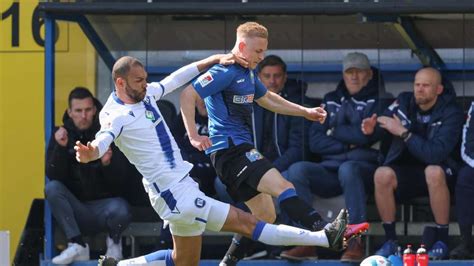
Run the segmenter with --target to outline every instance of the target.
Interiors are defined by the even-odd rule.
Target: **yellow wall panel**
[[[31,26],[38,1],[16,1],[0,0],[0,13],[11,12],[6,19],[0,21],[0,230],[9,230],[11,239],[11,260],[12,260],[22,231],[26,221],[31,202],[35,198],[43,198],[44,180],[44,156],[45,152],[44,125],[44,48],[35,41],[35,28]],[[58,22],[59,34],[57,45],[56,64],[57,68],[56,91],[56,121],[60,123],[60,118],[67,105],[67,96],[71,88],[78,85],[89,87],[94,93],[95,89],[95,52],[77,25],[73,23]],[[17,14],[19,23],[18,32],[12,25],[13,18]],[[44,36],[44,28],[40,27],[40,36]],[[18,34],[18,43],[15,41]]]

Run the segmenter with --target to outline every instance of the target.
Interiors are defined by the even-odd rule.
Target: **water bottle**
[[[403,266],[415,266],[416,258],[416,256],[411,244],[408,244],[406,249],[404,250],[403,255]]]
[[[392,266],[403,266],[402,255],[402,251],[400,246],[397,247],[397,251],[396,253],[389,256],[388,259],[391,262]]]
[[[429,262],[429,255],[428,255],[424,244],[421,244],[420,248],[417,250],[416,259],[418,266],[428,266]]]

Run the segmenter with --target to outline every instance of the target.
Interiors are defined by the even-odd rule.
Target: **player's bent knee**
[[[424,172],[425,172],[426,181],[429,183],[435,183],[444,182],[445,178],[445,174],[443,168],[437,165],[430,165],[426,167]]]
[[[274,223],[276,219],[276,213],[274,208],[272,205],[273,209],[265,209],[263,208],[258,214],[252,212],[253,215],[259,220],[269,223]]]
[[[222,229],[224,231],[228,231],[238,233],[250,238],[258,221],[254,216],[241,210],[231,206],[227,220]]]
[[[276,220],[276,214],[273,210],[273,212],[270,211],[270,212],[265,213],[265,216],[264,214],[261,220],[268,223],[274,223]]]
[[[391,168],[387,167],[379,167],[376,171],[374,175],[374,182],[376,186],[380,186],[385,187],[393,185],[396,183],[396,177],[395,173]]]

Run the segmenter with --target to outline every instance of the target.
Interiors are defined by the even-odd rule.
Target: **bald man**
[[[459,157],[457,146],[461,133],[464,116],[461,107],[457,105],[454,89],[443,86],[440,72],[433,68],[423,68],[417,72],[415,77],[413,91],[401,93],[395,101],[389,106],[384,115],[379,117],[373,116],[364,120],[362,126],[363,132],[368,135],[380,133],[391,135],[391,143],[382,166],[377,169],[374,175],[375,191],[375,199],[385,232],[386,241],[376,253],[377,255],[388,256],[396,252],[398,247],[395,226],[396,200],[403,200],[428,195],[435,222],[434,225],[425,227],[423,243],[427,245],[430,257],[434,259],[443,259],[448,257],[448,232],[450,197],[449,187],[451,187],[459,166],[455,159]]]

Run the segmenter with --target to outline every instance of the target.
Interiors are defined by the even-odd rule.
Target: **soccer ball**
[[[374,256],[370,256],[363,260],[360,265],[363,266],[392,266],[391,262],[386,258],[382,256],[376,255],[372,255]]]

